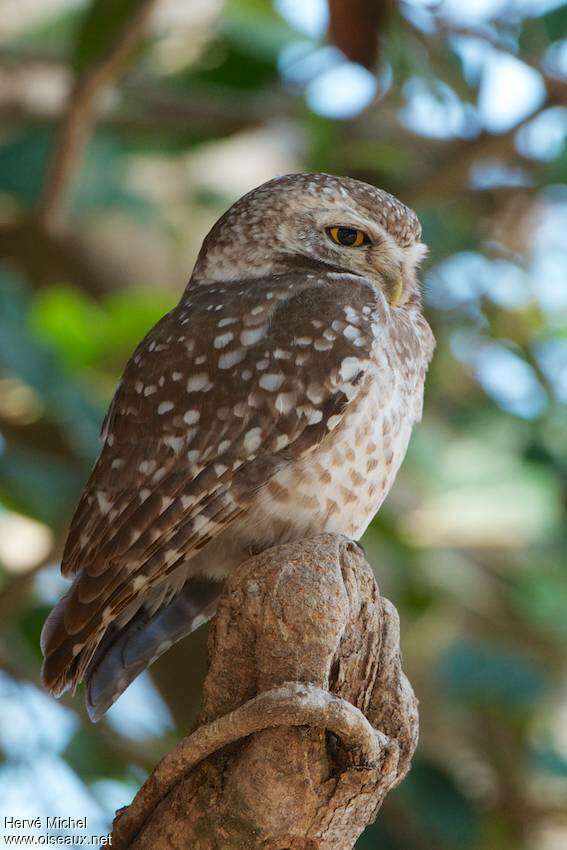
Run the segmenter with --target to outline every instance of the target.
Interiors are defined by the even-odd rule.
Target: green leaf
[[[165,313],[172,309],[178,298],[163,289],[156,288],[155,290],[144,289],[115,293],[107,297],[104,302],[104,306],[107,317],[104,339],[108,351],[112,352],[115,359],[123,363],[124,359],[130,355],[140,340]]]
[[[567,31],[567,5],[562,3],[559,7],[540,17],[538,21],[543,27],[550,41],[555,41],[564,39]]]
[[[567,620],[565,614],[567,610],[567,568],[561,565],[561,559],[562,553],[557,552],[557,564],[552,566],[542,565],[537,569],[538,564],[534,564],[534,571],[525,574],[520,577],[515,594],[518,607],[525,619],[541,632],[561,638],[567,637]]]
[[[215,37],[210,41],[199,60],[198,64],[168,78],[167,84],[184,91],[196,85],[215,87],[220,90],[236,90],[255,93],[260,88],[279,85],[278,61],[281,49],[298,35],[277,15],[271,3],[266,0],[245,0],[244,2],[230,3],[220,21]]]
[[[29,322],[29,311],[24,289],[20,281],[0,267],[0,369],[9,377],[15,377],[36,391],[44,404],[47,418],[62,425],[67,430],[69,440],[79,454],[89,460],[93,458],[97,448],[102,411],[70,376],[62,368],[55,351],[35,336]]]
[[[30,315],[30,324],[39,339],[51,345],[58,353],[62,361],[70,368],[79,369],[96,362],[100,349],[100,324],[105,318],[102,309],[83,293],[73,287],[51,287],[38,294],[33,303]]]
[[[104,58],[114,44],[121,36],[132,17],[133,13],[142,5],[145,0],[93,0],[84,17],[78,33],[73,64],[75,69],[79,73],[83,73]]]
[[[8,507],[37,519],[54,528],[61,528],[68,522],[72,508],[79,496],[81,487],[84,482],[84,475],[63,462],[41,452],[29,451],[9,446],[0,456],[0,501]]]

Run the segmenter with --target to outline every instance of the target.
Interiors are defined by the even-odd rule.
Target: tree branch
[[[119,848],[177,848],[239,850],[283,847],[301,850],[348,850],[374,816],[388,791],[406,776],[417,739],[416,699],[400,667],[398,619],[394,607],[380,596],[371,571],[356,545],[339,536],[325,535],[272,549],[248,561],[228,579],[209,640],[210,662],[197,729],[161,761],[129,807],[117,813],[112,845]]]
[[[97,102],[103,90],[118,74],[128,57],[139,44],[145,32],[148,19],[158,0],[144,0],[136,8],[127,25],[108,51],[84,73],[79,75],[71,91],[67,107],[58,135],[49,169],[37,209],[38,222],[47,229],[58,230],[63,226],[67,206],[69,187],[80,166],[85,148],[95,121]]]

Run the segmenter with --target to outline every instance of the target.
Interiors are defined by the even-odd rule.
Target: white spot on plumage
[[[216,349],[220,349],[226,347],[234,338],[233,332],[229,331],[214,338],[213,344]]]
[[[189,425],[193,425],[199,421],[201,415],[199,410],[195,409],[188,409],[184,414],[183,419],[185,423]]]
[[[158,415],[162,415],[170,411],[174,408],[174,402],[167,400],[161,402],[158,406],[157,411]]]
[[[261,446],[261,439],[262,431],[260,427],[256,427],[251,429],[245,434],[244,441],[244,448],[247,453],[251,453]]]
[[[249,408],[246,402],[238,402],[233,408],[234,415],[240,418],[244,418],[248,412]]]
[[[360,313],[351,306],[346,306],[344,309],[345,316],[348,322],[355,324],[359,322],[360,318]]]
[[[274,392],[278,390],[282,385],[284,381],[284,375],[280,373],[265,373],[260,377],[259,386],[269,391]]]
[[[218,365],[220,369],[229,369],[236,365],[243,360],[246,355],[245,349],[237,348],[225,353],[219,356]]]
[[[155,460],[144,460],[139,464],[138,469],[140,473],[145,474],[150,474],[153,472],[157,465]]]
[[[323,388],[320,384],[314,383],[310,383],[307,388],[306,393],[308,399],[314,404],[319,404],[323,401],[324,397],[324,393]]]
[[[249,346],[253,345],[264,337],[267,331],[267,325],[263,325],[258,327],[244,330],[240,335],[240,341],[242,345]]]
[[[350,324],[345,327],[343,331],[343,335],[348,339],[352,341],[358,339],[360,335],[360,332],[358,328]]]
[[[154,385],[149,385],[144,388],[144,396],[148,397],[149,396],[157,391],[157,387]]]
[[[284,434],[279,434],[275,442],[275,451],[279,451],[285,448],[289,443],[289,439],[288,435]]]
[[[361,371],[362,364],[360,359],[356,357],[347,357],[342,360],[340,372],[341,376],[344,381],[349,382]]]
[[[140,590],[145,587],[148,583],[148,577],[144,575],[137,575],[134,579],[132,583],[132,590],[136,592]]]
[[[163,443],[167,446],[172,449],[175,454],[179,454],[183,447],[186,438],[177,436],[168,435],[163,438]]]
[[[305,414],[308,422],[310,425],[319,423],[323,417],[322,411],[314,408],[310,408]]]
[[[209,379],[209,375],[203,372],[201,373],[196,373],[189,378],[187,384],[187,391],[189,392],[204,391],[212,386]]]
[[[208,524],[209,520],[202,514],[198,514],[193,518],[192,529],[195,532],[197,532],[204,528]]]
[[[96,490],[96,497],[98,505],[100,512],[104,515],[108,513],[112,509],[113,502],[109,500],[104,491],[100,490]]]
[[[296,400],[295,392],[284,392],[277,395],[275,402],[275,406],[276,410],[285,415],[290,412],[294,405]]]
[[[171,377],[173,381],[178,381],[183,377],[183,373],[179,371],[174,371],[171,373]]]

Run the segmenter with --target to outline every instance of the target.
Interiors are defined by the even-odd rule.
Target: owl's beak
[[[404,281],[401,269],[397,269],[396,271],[384,276],[386,286],[387,298],[390,306],[397,307],[401,302],[404,291]]]

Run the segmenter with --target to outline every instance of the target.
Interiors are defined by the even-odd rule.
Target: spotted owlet
[[[416,215],[388,193],[355,180],[320,174],[297,174],[270,181],[241,198],[215,225],[205,239],[190,281],[178,305],[161,319],[139,344],[126,368],[103,425],[103,446],[74,515],[63,558],[62,571],[73,583],[47,619],[42,636],[44,683],[56,696],[84,679],[90,717],[97,720],[133,680],[164,651],[213,615],[223,576],[252,554],[283,542],[327,531],[359,539],[389,491],[406,450],[413,424],[421,417],[424,379],[435,341],[423,316],[416,267],[425,252]]]

